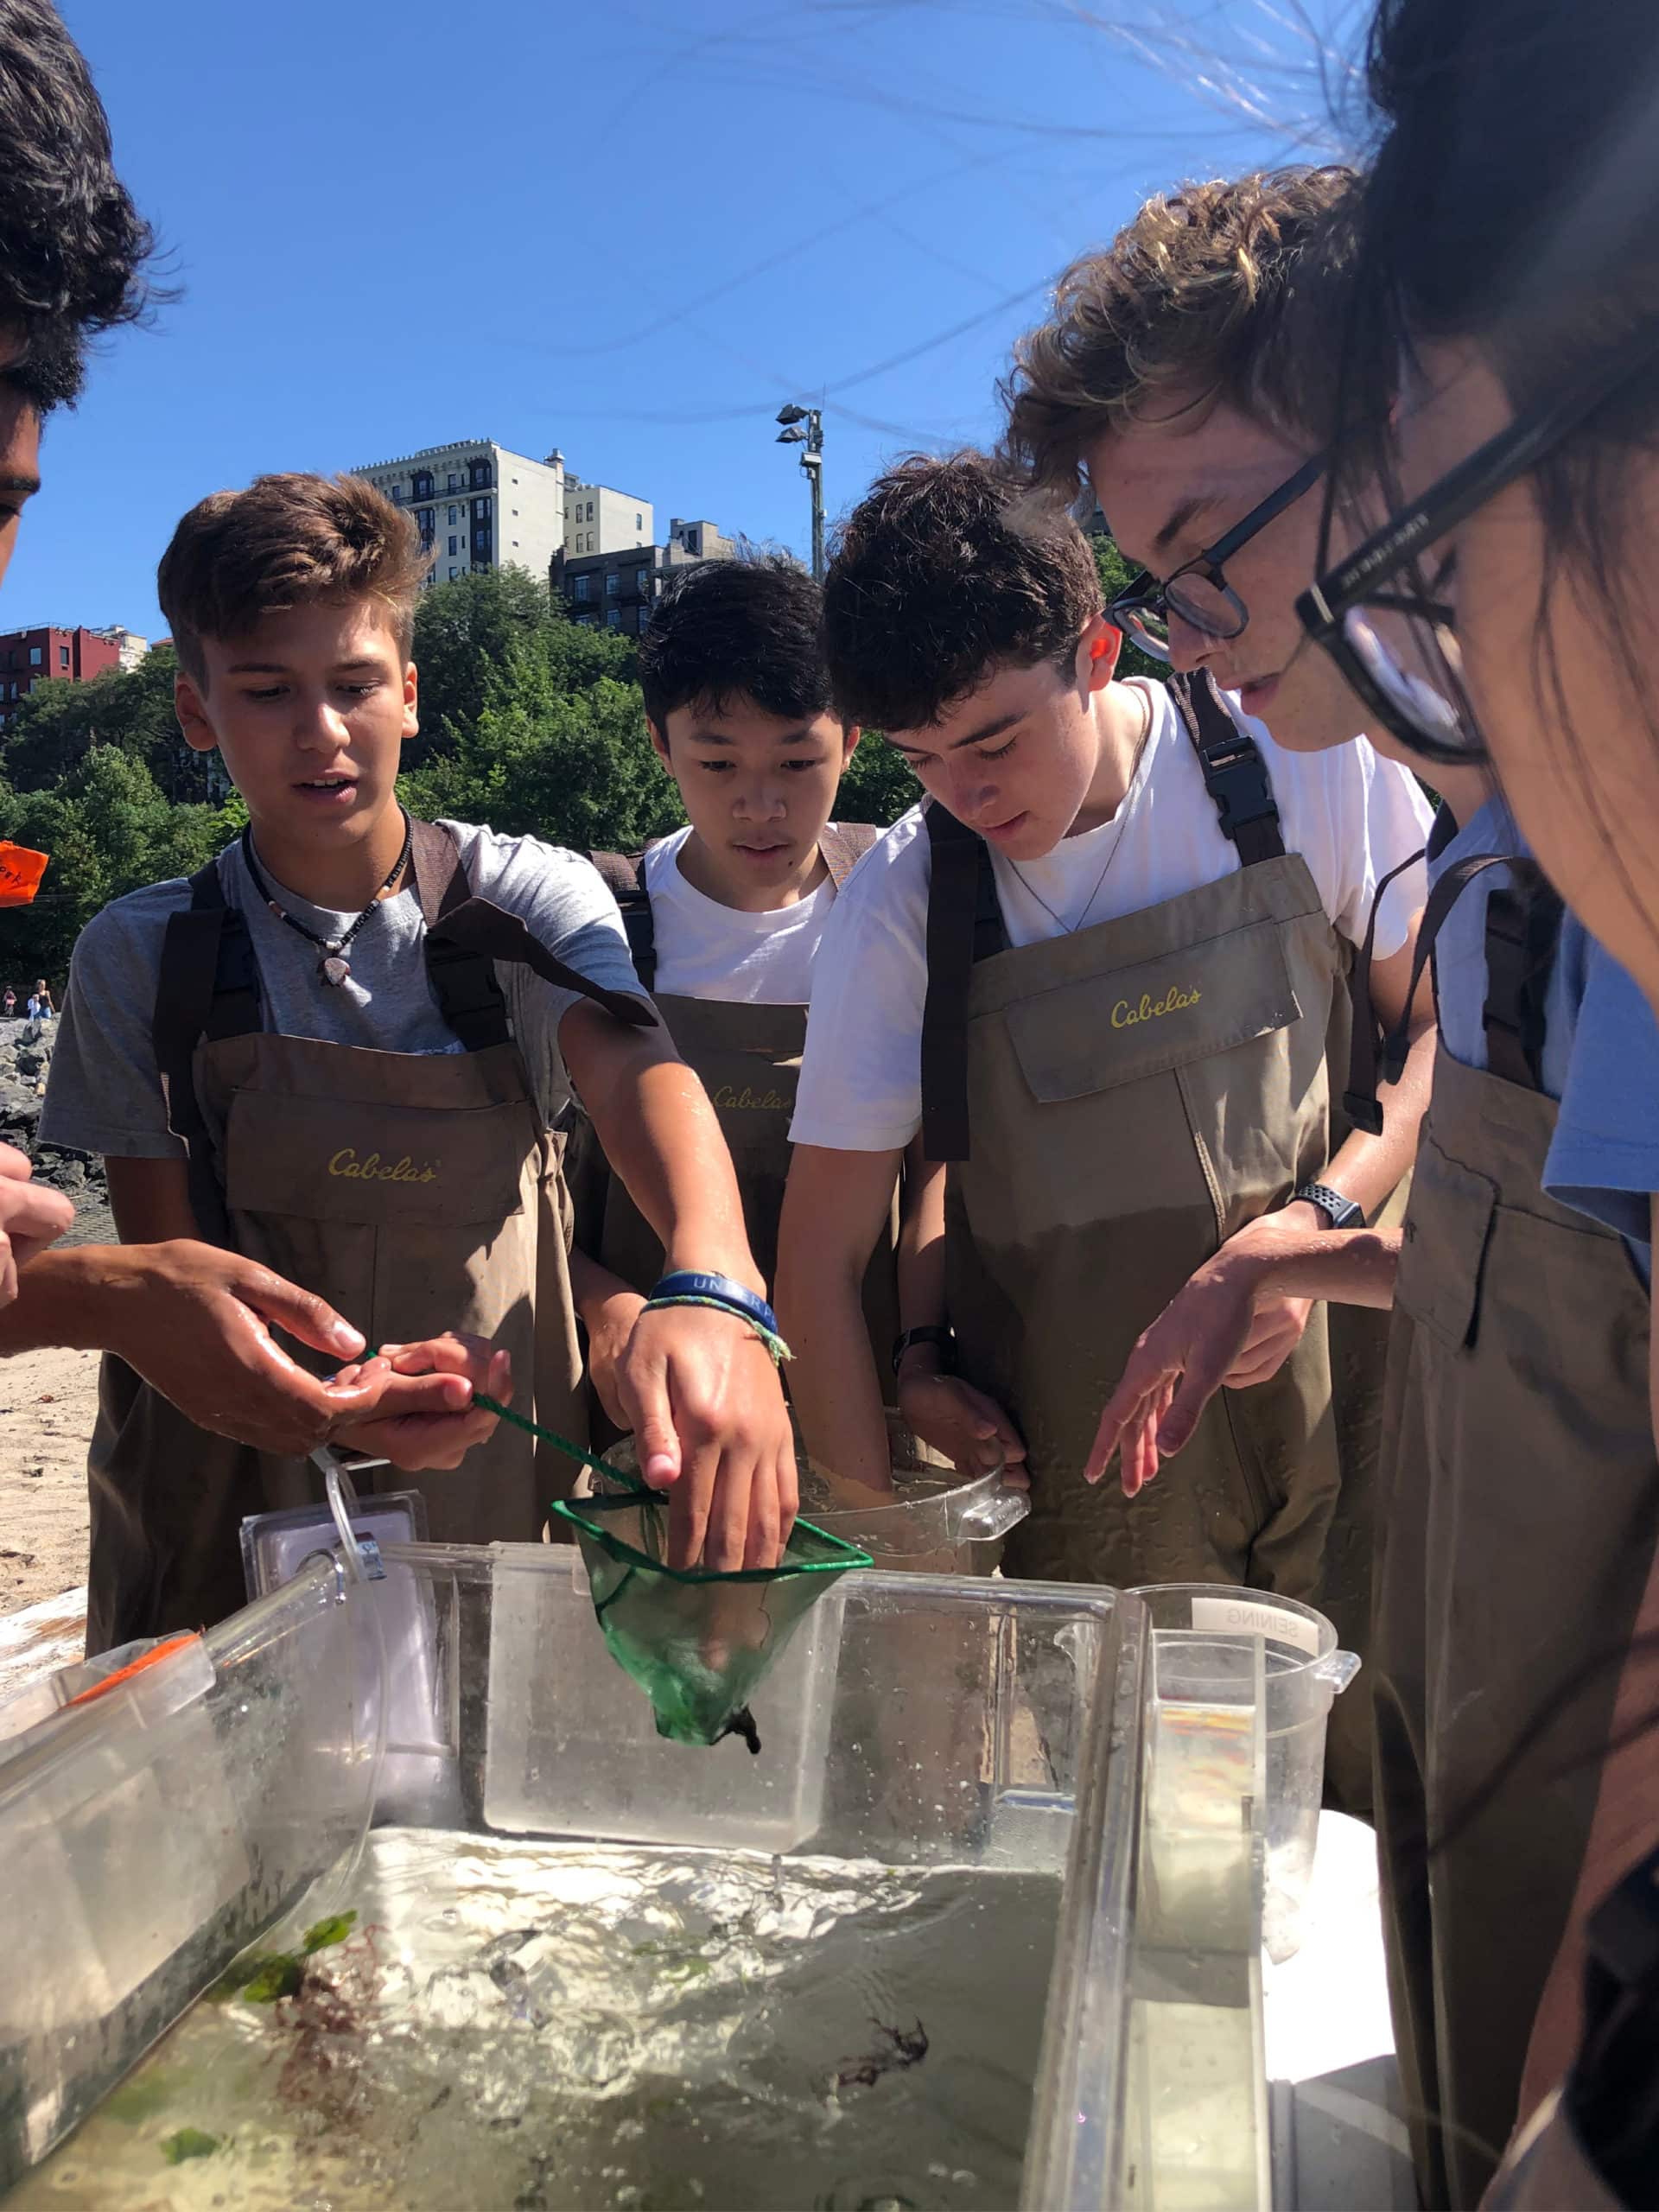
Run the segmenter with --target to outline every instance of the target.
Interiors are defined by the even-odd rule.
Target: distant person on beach
[[[4,1015],[7,1020],[14,1018],[16,1006],[16,994],[14,987],[9,984],[5,987],[3,1001]]]
[[[44,978],[38,980],[27,1004],[28,1018],[32,1020],[44,1021],[50,1019],[55,1009],[48,984]]]

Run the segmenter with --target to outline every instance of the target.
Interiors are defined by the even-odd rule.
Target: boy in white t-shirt
[[[770,1280],[789,1156],[788,1133],[817,953],[842,883],[878,830],[829,819],[861,732],[833,712],[821,638],[822,598],[817,583],[787,559],[704,563],[683,572],[659,601],[639,645],[639,678],[652,741],[690,817],[686,827],[650,844],[640,857],[593,856],[621,905],[635,965],[683,1058],[702,1077],[732,1151],[757,1264]],[[620,1183],[607,1174],[589,1129],[578,1122],[572,1146],[579,1264],[574,1285],[590,1343],[590,1373],[602,1399],[608,1399],[611,1349],[623,1344],[658,1267],[657,1243]],[[863,1324],[885,1369],[899,1324],[893,1214],[901,1160],[893,1160],[882,1198],[883,1231],[864,1256]],[[991,1410],[954,1405],[925,1432],[949,1449],[966,1409],[979,1432],[996,1427]],[[922,1238],[927,1188],[914,1178],[906,1190],[912,1243]]]
[[[920,1130],[928,1158],[950,1162],[945,1255],[930,1335],[902,1356],[899,1404],[918,1377],[950,1364],[1008,1408],[1027,1442],[1034,1510],[1006,1552],[1013,1572],[1070,1580],[1244,1581],[1313,1597],[1340,1483],[1323,1309],[1275,1300],[1151,1511],[1081,1482],[1101,1408],[1138,1334],[1218,1245],[1378,1208],[1409,1167],[1421,1102],[1416,1059],[1376,1138],[1332,1128],[1325,1064],[1351,945],[1363,936],[1378,880],[1422,847],[1428,810],[1407,772],[1357,748],[1308,758],[1287,753],[1211,688],[1114,681],[1119,636],[1103,620],[1093,555],[1074,524],[1016,518],[989,464],[970,456],[906,462],[880,481],[845,527],[825,588],[827,648],[838,712],[880,726],[914,766],[930,800],[893,828],[849,884],[824,936],[792,1134],[796,1143],[780,1245],[777,1301],[796,1355],[791,1392],[810,1449],[849,1477],[866,1479],[880,1452],[880,1390],[856,1318],[856,1291],[896,1160]],[[1409,868],[1382,902],[1372,969],[1373,990],[1391,1020],[1402,1012],[1421,879]]]

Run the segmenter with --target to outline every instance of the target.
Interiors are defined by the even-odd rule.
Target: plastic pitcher
[[[887,1415],[892,1491],[880,1491],[847,1481],[797,1451],[801,1513],[818,1528],[868,1554],[883,1571],[960,1575],[990,1573],[1000,1554],[988,1548],[1028,1516],[1027,1491],[1008,1483],[1001,1469],[963,1479],[948,1459],[911,1433],[892,1410]],[[607,1456],[620,1474],[637,1478],[637,1458],[631,1437],[608,1451]]]
[[[1321,1799],[1326,1729],[1332,1701],[1351,1683],[1362,1663],[1356,1655],[1338,1649],[1334,1625],[1314,1608],[1275,1594],[1224,1586],[1175,1584],[1145,1587],[1132,1592],[1147,1606],[1154,1630],[1154,1665],[1160,1697],[1203,1707],[1224,1706],[1238,1698],[1241,1675],[1259,1640],[1264,1651],[1266,1716],[1266,1884],[1263,1904],[1263,1942],[1275,1962],[1292,1956],[1301,1942],[1301,1915],[1312,1872]]]

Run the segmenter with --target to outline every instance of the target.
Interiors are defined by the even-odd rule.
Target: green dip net
[[[658,1733],[683,1744],[708,1745],[736,1732],[757,1752],[760,1743],[748,1706],[749,1696],[785,1649],[805,1613],[844,1572],[873,1565],[870,1554],[804,1522],[796,1522],[780,1564],[775,1568],[721,1573],[702,1568],[676,1569],[667,1565],[668,1502],[655,1492],[632,1489],[619,1496],[598,1496],[553,1505],[553,1513],[573,1525],[589,1575],[594,1611],[612,1656],[652,1699]]]

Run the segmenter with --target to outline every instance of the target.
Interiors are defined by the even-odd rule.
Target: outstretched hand
[[[474,1391],[482,1392],[505,1406],[512,1395],[511,1355],[476,1336],[451,1332],[415,1344],[384,1344],[374,1360],[341,1370],[335,1383],[364,1387],[372,1394],[367,1408],[336,1426],[331,1441],[409,1471],[456,1469],[467,1452],[494,1433],[499,1417],[474,1405]]]
[[[1313,1301],[1267,1288],[1271,1236],[1252,1236],[1253,1224],[1198,1269],[1135,1344],[1121,1379],[1103,1410],[1084,1473],[1086,1482],[1098,1484],[1118,1453],[1122,1491],[1132,1498],[1158,1473],[1160,1464],[1189,1444],[1207,1404],[1220,1388],[1243,1389],[1269,1380],[1294,1350],[1305,1330]]]
[[[10,1303],[17,1294],[19,1268],[70,1227],[74,1217],[72,1202],[60,1193],[32,1182],[32,1164],[25,1154],[10,1145],[0,1144],[0,1306]]]

